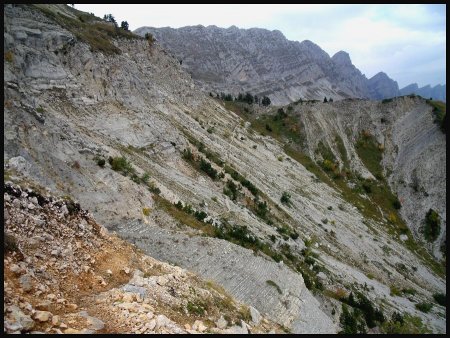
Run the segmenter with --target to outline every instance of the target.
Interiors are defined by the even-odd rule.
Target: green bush
[[[390,320],[384,323],[380,327],[381,333],[386,334],[420,334],[431,333],[428,327],[422,323],[420,317],[410,315],[406,313],[402,315],[397,312],[394,312]]]
[[[425,313],[429,313],[433,306],[433,304],[432,303],[420,302],[422,303],[415,304],[416,309],[417,309]]]
[[[108,159],[112,169],[115,171],[121,172],[125,176],[133,171],[133,167],[132,166],[125,157],[109,157],[109,159]]]
[[[106,163],[105,159],[101,158],[97,160],[97,165],[98,165],[103,168],[104,167]]]
[[[437,212],[430,208],[426,215],[425,220],[424,232],[424,236],[426,240],[431,242],[436,240],[440,232],[440,218]]]
[[[182,156],[185,160],[189,161],[193,161],[193,155],[190,149],[188,148],[183,150],[183,154]]]
[[[208,161],[206,161],[202,158],[200,161],[200,169],[203,171],[210,177],[214,180],[217,178],[217,170],[214,169]]]
[[[362,318],[362,314],[360,310],[356,309],[352,310],[348,308],[345,304],[342,304],[342,312],[340,318],[340,323],[342,327],[342,331],[338,332],[341,334],[366,334],[366,329],[364,321]]]
[[[291,199],[291,195],[287,192],[285,192],[287,191],[283,192],[281,197],[280,200],[283,204],[289,205],[291,204],[290,197]]]
[[[228,180],[226,185],[223,190],[223,193],[229,197],[230,197],[230,199],[234,201],[237,199],[238,193],[236,184],[231,180]]]
[[[264,219],[267,217],[268,209],[268,207],[266,201],[261,202],[259,201],[257,202],[256,203],[256,214],[260,217]]]
[[[396,199],[392,201],[392,205],[395,209],[399,210],[401,208],[401,204],[398,198],[396,198]]]
[[[204,308],[203,304],[198,303],[194,303],[188,300],[187,309],[189,313],[201,316],[203,316],[205,312],[205,308]]]
[[[446,306],[446,294],[442,293],[434,293],[433,296],[434,299],[439,305],[447,307]]]
[[[370,300],[364,295],[358,291],[354,297],[353,292],[351,292],[347,298],[343,298],[342,301],[347,304],[355,308],[360,310],[364,317],[366,324],[370,329],[376,326],[376,323],[383,323],[385,320],[383,313],[380,309],[375,308]]]
[[[194,214],[194,215],[199,221],[203,222],[204,220],[208,215],[203,211],[196,211]]]

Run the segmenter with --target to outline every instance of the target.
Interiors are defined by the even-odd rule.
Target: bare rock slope
[[[335,132],[341,135],[353,172],[370,179],[374,176],[356,151],[354,143],[364,127],[388,148],[382,164],[407,174],[416,157],[431,154],[433,162],[441,159],[445,139],[432,135],[432,109],[417,99],[404,98],[385,105],[362,100],[335,102],[331,105],[310,103],[293,107],[289,113],[305,125],[306,141],[303,152],[293,152],[274,134],[257,128],[264,114],[275,115],[269,108],[262,108],[250,118],[239,116],[201,91],[175,58],[149,40],[119,35],[105,24],[68,7],[6,5],[4,30],[5,50],[4,153],[6,178],[28,180],[47,187],[53,194],[70,196],[91,212],[97,221],[154,257],[193,271],[217,283],[238,300],[251,305],[270,320],[296,333],[326,333],[339,331],[340,304],[338,295],[361,291],[389,318],[394,311],[416,316],[434,332],[445,332],[445,308],[436,304],[430,313],[420,312],[414,304],[433,301],[432,293],[445,292],[446,280],[441,266],[420,250],[411,233],[404,238],[389,221],[386,212],[367,214],[366,208],[378,210],[378,203],[365,193],[349,194],[325,178],[322,170],[313,172],[313,162],[321,163],[322,157],[314,153],[320,140],[325,141],[336,155]],[[440,198],[439,187],[426,177],[435,167],[429,166],[416,173],[429,195],[424,201],[434,204],[445,222],[445,203]],[[417,114],[426,128],[426,135],[398,132],[390,134],[382,130],[402,130]],[[413,203],[405,202],[397,217],[414,220]],[[395,289],[414,289],[414,295],[389,292]],[[395,186],[395,174],[386,172],[392,187],[402,194]],[[92,30],[105,40],[91,40]],[[419,137],[424,137],[426,148],[419,149]],[[445,177],[445,171],[437,171],[438,177]],[[348,112],[362,112],[355,117]],[[244,324],[234,328],[244,330]]]

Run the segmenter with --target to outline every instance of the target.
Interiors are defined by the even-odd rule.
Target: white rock
[[[224,319],[223,314],[215,323],[218,328],[221,329],[225,329],[227,327],[228,323],[225,319]]]
[[[251,306],[249,307],[252,320],[253,323],[255,324],[259,324],[260,320],[261,322],[262,317],[258,310]]]

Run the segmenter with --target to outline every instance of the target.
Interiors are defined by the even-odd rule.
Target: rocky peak
[[[344,51],[340,51],[333,55],[332,60],[336,63],[340,65],[352,65],[352,63],[350,57],[348,53]]]
[[[370,92],[370,96],[376,99],[381,99],[394,97],[400,95],[400,93],[397,82],[389,78],[387,74],[383,72],[379,72],[368,80],[368,84]]]

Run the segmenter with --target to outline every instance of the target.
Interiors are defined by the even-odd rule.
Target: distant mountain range
[[[440,100],[446,102],[446,85],[437,85],[433,87],[429,85],[419,88],[417,83],[413,83],[401,89],[400,90],[400,95],[405,95],[414,94],[419,95],[425,98],[431,98],[434,100]]]
[[[397,82],[388,77],[385,73],[381,72],[369,79],[352,64],[348,53],[341,51],[331,57],[317,45],[307,40],[301,42],[287,40],[279,30],[272,31],[258,28],[242,29],[232,26],[226,29],[215,26],[196,25],[176,29],[168,27],[161,28],[147,27],[138,28],[135,33],[143,36],[150,32],[162,46],[182,62],[182,67],[190,73],[196,84],[206,91],[217,93],[224,92],[236,95],[240,92],[249,92],[255,95],[268,95],[274,104],[284,104],[301,99],[320,99],[326,98],[341,99],[352,97],[376,99],[384,99],[401,95]],[[443,90],[445,98],[445,85]]]

